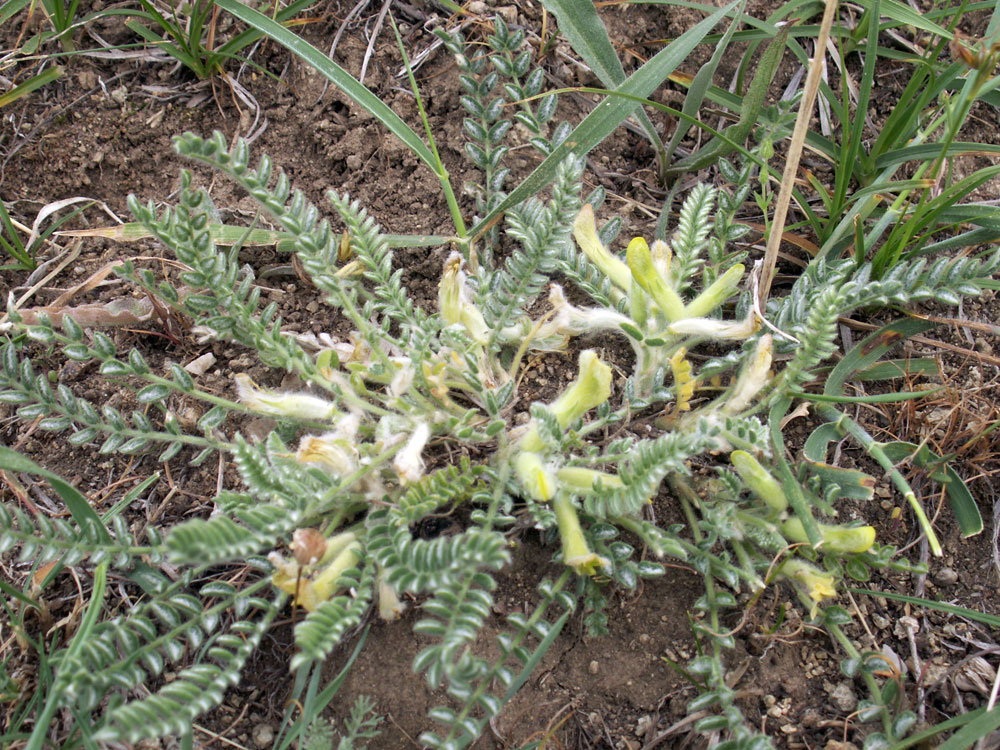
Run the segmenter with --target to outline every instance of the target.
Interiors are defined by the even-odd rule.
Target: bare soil
[[[257,111],[235,96],[223,77],[200,83],[181,70],[147,62],[68,57],[62,79],[5,109],[0,130],[0,192],[13,217],[29,227],[42,206],[82,195],[97,202],[69,224],[78,228],[109,225],[112,215],[128,221],[127,196],[170,203],[182,168],[192,169],[229,222],[250,223],[256,205],[226,181],[174,155],[170,137],[187,130],[206,136],[218,128],[229,138],[255,132],[254,153],[267,154],[317,206],[328,189],[351,193],[392,233],[447,233],[451,222],[436,179],[393,136],[310,69],[273,44],[263,44],[252,59],[266,74],[248,68],[238,80],[257,102]],[[535,740],[547,748],[660,748],[707,745],[685,719],[694,690],[674,668],[696,654],[689,614],[702,586],[694,570],[678,565],[637,592],[610,591],[610,636],[590,639],[576,615],[528,683],[475,747],[514,748]],[[988,528],[978,537],[962,540],[942,496],[926,483],[924,502],[932,509],[946,557],[928,561],[903,503],[880,474],[875,502],[850,509],[876,527],[880,539],[909,547],[908,556],[930,562],[929,576],[875,575],[867,588],[943,599],[996,614],[998,585],[994,504],[998,499],[996,438],[976,438],[996,417],[998,370],[993,332],[958,322],[938,327],[936,339],[908,351],[938,358],[945,390],[921,400],[855,414],[877,437],[929,442],[939,453],[957,453],[953,463],[978,500]],[[853,714],[864,687],[842,676],[837,666],[843,655],[824,633],[808,626],[787,592],[775,586],[752,610],[731,612],[725,626],[737,629],[737,648],[727,656],[729,678],[748,717],[783,747],[836,750],[859,746],[871,728]],[[895,654],[908,672],[902,699],[928,725],[984,703],[998,657],[994,634],[971,622],[875,597],[854,595],[842,601],[859,615],[847,631],[865,649]],[[217,487],[236,487],[235,471],[221,463],[191,469],[187,452],[162,466],[152,456],[127,460],[76,449],[11,417],[0,412],[0,440],[74,481],[100,507],[107,507],[154,471],[162,474],[139,506],[138,522],[170,525],[208,510]],[[355,694],[370,694],[386,719],[372,748],[411,748],[428,725],[427,710],[443,699],[410,671],[413,658],[425,642],[410,630],[419,610],[412,605],[402,620],[388,625],[372,617],[368,640],[331,711],[340,727]],[[289,619],[271,632],[240,686],[201,724],[195,737],[202,747],[259,747],[263,727],[277,727],[290,686],[291,628]],[[642,137],[622,130],[590,155],[586,181],[609,190],[609,208],[624,218],[623,237],[650,236],[664,192],[657,183],[651,154]],[[120,352],[137,346],[155,366],[167,360],[188,362],[211,350],[219,362],[199,379],[200,386],[230,393],[233,373],[247,372],[262,384],[279,385],[281,376],[258,366],[250,353],[222,344],[201,345],[184,329],[167,330],[154,321],[145,326],[112,331]],[[258,247],[242,251],[290,331],[319,333],[339,326],[316,291],[304,284],[274,248]],[[417,73],[439,147],[456,186],[476,178],[464,158],[457,72],[449,55],[439,49]],[[76,257],[34,294],[31,304],[47,304],[109,263],[128,256],[156,270],[165,251],[150,240],[125,245],[90,238],[45,248],[44,259],[69,250]],[[536,531],[512,537],[514,564],[500,578],[495,617],[476,646],[488,653],[503,614],[533,607],[538,580],[559,570]],[[700,18],[696,13],[652,8],[605,8],[602,13],[630,68]],[[365,83],[416,128],[420,122],[392,34],[383,29],[368,63]],[[94,370],[51,357],[36,361],[89,399],[127,410],[131,394],[98,377]],[[432,306],[446,250],[402,250],[395,256],[417,301]],[[74,629],[73,605],[90,590],[85,566],[57,585],[47,626]],[[369,8],[344,33],[333,57],[355,76],[360,73],[376,8]],[[319,20],[300,29],[316,46],[327,50],[351,2],[320,3]],[[405,45],[411,58],[434,41],[420,23],[437,11],[424,5],[400,10]],[[544,63],[558,85],[591,85],[596,81],[560,56],[569,49],[560,41]],[[997,320],[1000,304],[989,295],[957,311],[927,310],[923,312],[989,324]],[[73,297],[73,304],[114,299],[131,293],[113,277]],[[979,109],[964,140],[996,140],[997,113]],[[541,9],[528,5],[496,8],[537,35],[541,29]],[[536,373],[553,389],[569,370],[561,357],[535,362]],[[577,122],[592,104],[581,95],[563,97],[559,117]],[[26,271],[0,271],[0,293],[24,293]],[[679,516],[675,501],[664,490],[654,506],[660,520]],[[526,174],[538,160],[528,147],[514,153],[515,171]],[[329,662],[329,676],[335,676],[355,645],[356,633]],[[2,570],[19,585],[30,567],[3,559]],[[906,80],[889,69],[880,80],[888,93]],[[851,446],[844,446],[844,460],[874,471]],[[674,104],[682,94],[669,84],[655,97]],[[668,134],[676,123],[654,112],[653,118]],[[988,670],[974,680],[971,667],[984,658]],[[19,29],[0,30],[9,49]],[[5,480],[0,500],[18,502]],[[24,687],[32,687],[31,664],[23,665]],[[907,632],[903,616],[915,617],[916,633]],[[620,341],[595,342],[620,352]],[[480,18],[467,33],[487,26]],[[28,484],[34,498],[45,489]],[[683,67],[695,73],[698,58]]]

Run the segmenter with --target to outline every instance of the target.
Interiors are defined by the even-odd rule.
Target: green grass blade
[[[885,454],[895,463],[912,458],[913,464],[929,471],[930,478],[942,484],[945,488],[954,515],[965,538],[981,533],[984,527],[982,518],[977,504],[964,482],[950,465],[924,445],[918,446],[912,443],[897,441],[884,444],[882,448]]]
[[[31,0],[10,0],[1,6],[0,7],[0,25],[28,6]]]
[[[951,39],[952,35],[946,29],[930,20],[924,15],[898,0],[880,0],[880,2],[873,2],[873,0],[859,0],[858,4],[868,12],[873,14],[873,8],[878,8],[878,13],[894,22],[893,24],[881,23],[880,28],[885,29],[894,26],[912,26],[931,34],[946,39]]]
[[[286,750],[296,740],[301,739],[302,734],[316,717],[324,710],[340,689],[346,679],[368,636],[370,625],[364,629],[353,651],[343,667],[337,675],[321,692],[308,702],[301,715],[294,723],[289,724],[292,712],[291,707],[286,713],[282,729],[273,747],[277,750]],[[304,680],[306,673],[304,672],[297,676],[296,682],[299,689],[296,694],[301,694],[300,677]],[[315,677],[321,673],[323,664],[313,666]],[[283,734],[287,728],[287,735]]]
[[[731,142],[742,143],[746,140],[757,121],[767,93],[779,65],[787,43],[788,27],[784,27],[779,33],[767,46],[757,63],[757,68],[746,94],[740,102],[738,121],[728,126],[722,131],[729,141],[716,136],[696,152],[680,160],[669,168],[668,174],[675,177],[686,172],[695,171],[712,165],[733,151]]]
[[[1000,714],[998,711],[989,712],[983,707],[967,713],[961,714],[932,726],[924,731],[915,733],[891,746],[891,750],[905,750],[912,747],[927,747],[927,741],[951,729],[962,728],[982,721],[986,717],[996,714]],[[968,747],[991,730],[986,730],[985,734],[981,734],[983,728],[977,725],[976,733],[973,734],[968,744],[963,744],[958,747]],[[940,744],[938,750],[945,746]],[[960,732],[956,732],[953,736],[957,736]]]
[[[921,162],[942,156],[941,143],[927,143],[908,146],[883,153],[875,160],[875,169],[881,170],[896,166],[909,161]],[[950,144],[943,154],[946,158],[965,155],[980,156],[995,156],[1000,154],[1000,144],[965,142],[956,141]]]
[[[62,75],[63,69],[58,66],[50,68],[39,74],[32,77],[4,94],[0,95],[0,109],[5,106],[53,81]]]
[[[4,230],[0,234],[0,246],[24,267],[33,270],[37,265],[32,257],[21,241],[4,205],[0,200],[0,230]]]
[[[103,607],[103,602],[107,579],[108,560],[104,560],[95,568],[93,585],[88,606],[80,625],[67,649],[66,659],[70,664],[79,653],[96,625]],[[45,706],[37,719],[30,738],[26,746],[26,750],[42,750],[55,713],[63,698],[62,690],[52,689],[48,694]]]
[[[324,76],[395,135],[437,175],[437,163],[432,152],[420,137],[390,108],[371,91],[321,51],[280,24],[236,0],[215,0],[218,6],[286,48]]]
[[[155,31],[134,20],[128,20],[125,25],[147,42],[171,56],[186,67],[200,78],[204,78],[202,61],[180,47],[166,39]],[[167,27],[163,27],[168,32],[172,31]]]
[[[0,591],[1,591],[19,601],[25,605],[40,611],[41,609],[40,605],[28,596],[4,581],[0,579]]]
[[[746,4],[744,0],[741,4],[739,9],[740,13],[730,25],[718,43],[710,60],[701,67],[691,81],[681,111],[694,117],[700,109],[710,87],[718,66],[731,41]],[[669,161],[688,129],[677,126],[667,145],[665,158]]]
[[[0,445],[0,469],[33,474],[46,478],[64,501],[77,524],[83,529],[94,530],[103,542],[111,542],[112,538],[100,518],[90,505],[86,497],[59,475],[45,469],[21,454],[5,446]]]
[[[636,109],[637,103],[619,101],[609,96],[597,106],[544,161],[470,231],[472,237],[476,237],[487,229],[498,216],[512,206],[536,194],[553,179],[557,166],[571,153],[586,154],[615,130]],[[722,18],[738,4],[739,0],[733,0],[687,31],[658,53],[615,89],[616,92],[645,98],[674,71]],[[234,0],[218,0],[229,4]]]
[[[938,747],[937,750],[964,750],[971,747],[1000,727],[1000,710],[995,708],[969,722]]]
[[[853,120],[846,134],[842,148],[842,157],[839,162],[841,168],[835,171],[835,186],[832,212],[840,214],[840,207],[844,204],[861,148],[875,72],[875,64],[877,60],[877,33],[869,33],[865,52],[864,63]],[[872,0],[872,6],[866,15],[869,28],[878,24],[880,0]],[[845,113],[849,111],[847,79],[843,79],[844,98],[842,108]]]
[[[543,6],[557,18],[559,29],[569,41],[571,46],[607,88],[615,88],[624,82],[626,78],[623,66],[593,3],[576,0],[542,0]],[[658,133],[644,110],[638,109],[635,113],[636,118],[645,132],[656,153],[661,173],[666,166],[666,152]]]
[[[260,31],[252,28],[244,31],[234,37],[215,50],[215,54],[219,59],[233,57],[241,50],[253,43],[263,35]],[[297,0],[278,11],[274,16],[274,20],[280,23],[290,19],[297,13],[314,5],[316,0]]]
[[[852,593],[897,601],[931,609],[950,614],[954,614],[995,628],[1000,628],[1000,616],[980,612],[945,602],[931,600],[888,591],[876,591],[860,588],[847,588],[846,590]]]
[[[867,369],[873,365],[893,346],[914,335],[921,333],[934,327],[933,323],[912,318],[908,318],[893,322],[872,333],[854,346],[834,368],[828,375],[823,393],[828,396],[841,396],[844,392],[844,386],[857,372]]]
[[[792,389],[788,393],[794,397],[815,402],[832,403],[866,404],[879,403],[894,403],[909,400],[916,400],[938,392],[942,388],[936,388],[928,391],[907,391],[873,394],[862,396],[855,396],[820,394],[805,392]]]

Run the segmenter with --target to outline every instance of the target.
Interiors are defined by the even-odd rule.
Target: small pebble
[[[274,740],[274,730],[269,724],[261,723],[254,727],[253,734],[253,741],[258,748],[263,748],[270,747]]]
[[[635,731],[636,736],[643,737],[649,729],[652,723],[652,718],[648,715],[643,715],[637,721]]]
[[[592,660],[588,666],[588,671],[593,675],[597,675],[599,671],[599,664],[597,660]]]
[[[946,567],[938,571],[934,576],[934,581],[939,585],[950,585],[955,584],[958,580],[958,574],[953,568]]]
[[[858,699],[851,686],[845,682],[841,682],[835,686],[833,690],[830,694],[830,702],[837,710],[843,713],[850,713],[857,707]]]

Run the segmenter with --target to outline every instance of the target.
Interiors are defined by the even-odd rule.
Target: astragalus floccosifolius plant
[[[295,391],[271,390],[237,374],[229,396],[207,393],[177,364],[157,373],[137,350],[120,355],[109,336],[81,328],[70,316],[20,327],[4,346],[0,398],[48,430],[67,430],[74,445],[103,439],[102,452],[140,453],[162,445],[161,461],[181,454],[197,463],[218,450],[234,463],[244,486],[217,494],[213,517],[183,522],[163,538],[152,526],[140,541],[121,523],[106,532],[2,510],[2,542],[40,560],[104,560],[128,572],[147,594],[131,611],[96,625],[90,638],[59,661],[60,701],[95,718],[97,739],[127,741],[184,730],[234,683],[274,617],[292,601],[307,612],[295,627],[294,670],[313,669],[374,607],[386,620],[398,617],[407,598],[422,610],[413,627],[432,640],[412,665],[434,686],[443,685],[455,704],[430,712],[440,728],[421,737],[428,747],[465,747],[513,695],[580,603],[591,631],[603,630],[604,589],[664,574],[663,556],[687,560],[706,576],[697,633],[712,644],[689,668],[704,685],[691,710],[717,708],[697,725],[705,732],[725,731],[729,747],[767,745],[747,728],[725,682],[721,650],[732,643],[718,616],[742,592],[755,596],[776,577],[790,581],[813,615],[836,629],[844,612],[828,605],[844,572],[898,563],[867,527],[817,521],[841,497],[870,494],[869,477],[822,463],[792,467],[783,454],[775,419],[832,352],[836,318],[856,308],[975,292],[996,268],[999,258],[899,265],[877,283],[854,261],[828,261],[803,276],[788,297],[769,302],[766,322],[752,300],[745,268],[725,251],[735,208],[724,194],[716,217],[716,191],[701,186],[690,193],[670,242],[632,238],[622,256],[601,240],[592,205],[579,197],[582,160],[570,156],[559,170],[546,202],[536,197],[507,212],[504,262],[464,241],[443,258],[437,305],[418,306],[409,298],[388,240],[362,208],[336,192],[327,194],[346,229],[339,235],[264,157],[251,169],[247,144],[186,135],[176,140],[179,153],[217,168],[243,187],[292,239],[297,261],[350,334],[292,335],[285,331],[274,303],[262,307],[253,272],[238,262],[239,248],[217,248],[209,230],[212,202],[184,173],[178,204],[160,213],[132,198],[135,217],[174,253],[185,270],[169,281],[127,263],[122,273],[153,297],[191,319],[197,336],[240,343],[275,370],[294,373],[303,386]],[[519,520],[559,539],[552,579],[540,582],[537,609],[507,617],[498,658],[488,661],[470,648],[491,610],[495,576],[510,560],[506,532]],[[20,334],[80,362],[96,361],[102,375],[134,385],[141,410],[127,415],[91,404],[34,370]],[[524,363],[527,351],[550,351],[572,363],[572,374],[554,399],[524,405]],[[663,528],[645,511],[666,480],[690,524]],[[414,536],[415,523],[444,510],[464,520],[461,533],[429,540]],[[192,654],[199,654],[175,679],[147,697],[125,700],[128,691]],[[258,442],[243,436],[240,418],[264,414],[283,425]],[[630,343],[635,362],[603,360],[596,347],[609,335]],[[221,566],[247,562],[260,573],[237,585],[210,577]],[[641,412],[654,416],[658,434],[640,439],[628,433],[629,418]],[[183,429],[175,410],[179,397],[203,404],[195,428]],[[716,467],[715,479],[695,483],[689,471],[694,463]],[[621,437],[605,442],[605,427],[615,424]],[[175,567],[169,579],[157,566],[166,559]],[[826,452],[822,434],[812,444],[813,454]],[[714,359],[691,357],[708,344]],[[590,301],[570,303],[578,291]]]

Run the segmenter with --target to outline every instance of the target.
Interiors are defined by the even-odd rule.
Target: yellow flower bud
[[[706,316],[722,304],[735,290],[745,270],[743,264],[737,264],[729,269],[691,302],[685,309],[683,315],[677,317],[697,318]]]
[[[562,467],[556,471],[556,476],[563,485],[577,492],[592,492],[595,484],[598,480],[605,489],[622,489],[625,483],[616,475],[582,467]]]
[[[574,569],[580,575],[595,575],[598,568],[610,567],[610,562],[590,550],[582,530],[576,510],[570,499],[560,492],[553,501],[553,507],[555,511],[562,544],[563,562]]]
[[[823,541],[822,549],[829,551],[848,554],[865,552],[875,543],[876,531],[872,526],[849,527],[837,525],[818,524],[820,535]],[[782,525],[782,531],[786,538],[794,542],[807,542],[808,538],[802,523],[799,519],[793,517],[785,521]]]
[[[514,469],[523,487],[534,500],[543,501],[549,501],[555,494],[557,487],[557,481],[550,468],[544,463],[540,454],[530,451],[523,451],[517,455],[514,461]]]
[[[361,544],[355,540],[341,551],[334,560],[301,588],[298,599],[299,603],[309,611],[314,611],[319,604],[328,600],[336,593],[338,581],[345,571],[353,567],[360,561]]]
[[[650,250],[645,240],[641,238],[634,238],[627,247],[626,258],[634,280],[645,290],[667,318],[671,321],[679,320],[685,316],[684,304],[677,292],[659,275],[654,264]]]
[[[819,605],[823,600],[837,596],[833,575],[824,572],[815,566],[797,557],[793,557],[785,561],[781,568],[781,575],[794,583],[807,594],[813,603],[810,613],[810,617],[815,617]]]
[[[307,565],[301,565],[295,560],[287,560],[275,551],[268,556],[275,569],[272,579],[273,585],[294,597],[294,602],[313,612],[319,604],[330,599],[336,591],[336,583],[344,572],[357,564],[360,559],[361,546],[353,532],[346,532],[327,539],[322,556],[317,562]]]
[[[573,233],[579,247],[590,260],[616,285],[623,291],[628,292],[631,288],[632,278],[628,266],[608,251],[598,237],[593,209],[590,204],[584,204],[574,222]]]
[[[780,483],[748,452],[741,450],[735,450],[730,455],[730,461],[737,472],[754,494],[762,500],[775,511],[782,512],[787,509],[788,502]]]
[[[606,401],[610,396],[612,373],[610,367],[601,361],[594,350],[585,350],[580,354],[578,376],[549,407],[561,427],[565,428],[588,411]],[[521,443],[522,448],[529,451],[541,451],[544,447],[536,425],[531,424]]]

